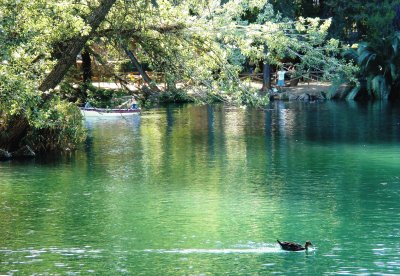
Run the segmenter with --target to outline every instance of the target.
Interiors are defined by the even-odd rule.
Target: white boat
[[[92,108],[80,108],[81,112],[84,117],[126,117],[135,115],[140,113],[140,109],[137,108],[133,109],[116,109],[98,108],[94,108],[90,107]]]

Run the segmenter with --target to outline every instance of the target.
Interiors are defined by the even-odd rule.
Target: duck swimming
[[[292,251],[297,251],[308,250],[308,247],[311,246],[312,246],[312,243],[310,241],[306,241],[304,248],[302,245],[292,242],[282,242],[278,240],[277,241],[280,245],[283,250]]]

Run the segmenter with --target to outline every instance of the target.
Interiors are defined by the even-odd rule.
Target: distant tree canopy
[[[372,41],[383,37],[387,37],[400,30],[400,3],[396,0],[374,0],[370,1],[348,0],[296,0],[292,1],[286,0],[272,0],[271,2],[275,9],[285,17],[294,19],[300,17],[307,17],[332,18],[332,24],[329,30],[330,36],[349,43],[355,43],[361,40],[368,41]]]
[[[1,11],[2,18],[0,39],[3,46],[1,52],[4,76],[15,75],[15,70],[24,73],[17,75],[21,78],[21,84],[29,84],[34,88],[45,91],[56,86],[65,72],[54,74],[59,66],[69,67],[71,61],[84,45],[102,47],[103,60],[125,58],[121,45],[131,48],[141,61],[148,63],[153,69],[162,71],[177,81],[188,79],[212,88],[219,83],[230,83],[227,87],[234,83],[242,61],[246,58],[261,60],[265,58],[261,46],[266,42],[271,50],[268,59],[273,63],[278,63],[285,55],[300,56],[312,66],[327,65],[324,51],[337,51],[337,41],[325,41],[329,20],[307,19],[288,21],[275,14],[271,4],[256,0],[229,1],[222,5],[217,1],[134,1],[100,1],[97,7],[95,1],[74,1],[68,0],[53,2],[38,0],[13,2],[2,0]],[[93,20],[96,16],[95,11],[107,6],[106,11],[113,5],[107,16],[107,20]],[[246,14],[253,14],[253,21],[243,20]]]

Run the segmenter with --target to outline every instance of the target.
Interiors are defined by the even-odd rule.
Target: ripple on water
[[[289,251],[282,250],[279,246],[272,244],[267,246],[247,248],[243,248],[243,246],[239,246],[234,248],[222,248],[214,249],[198,248],[176,249],[146,249],[142,251],[147,253],[174,254],[256,254],[279,253],[285,253]],[[316,251],[316,248],[309,248],[308,252]],[[304,251],[298,251],[292,253],[304,253]]]

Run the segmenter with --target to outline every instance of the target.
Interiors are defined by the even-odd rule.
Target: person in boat
[[[137,107],[137,102],[135,98],[136,97],[132,97],[130,105],[130,109],[136,109]]]

